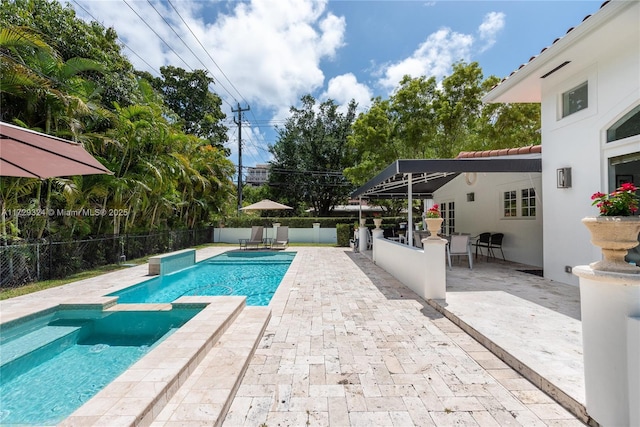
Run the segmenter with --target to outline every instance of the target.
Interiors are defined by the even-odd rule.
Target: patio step
[[[255,351],[262,337],[271,316],[271,309],[267,307],[246,306],[217,342],[154,419],[150,426],[155,427],[179,425],[204,425],[221,426],[224,419]]]
[[[188,322],[103,389],[91,399],[58,425],[63,426],[99,425],[117,426],[150,425],[159,413],[165,409],[166,405],[195,372],[200,372],[201,365],[222,342],[230,341],[228,337],[228,328],[238,329],[236,321],[247,316],[244,312],[246,308],[244,296],[223,296],[219,297],[183,297],[173,304],[201,305],[208,304],[196,317],[202,318],[197,322]],[[130,310],[127,304],[117,304],[112,310]]]

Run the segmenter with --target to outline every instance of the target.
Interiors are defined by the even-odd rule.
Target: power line
[[[188,24],[183,18],[170,0],[168,2],[181,20],[187,28],[209,58],[231,86],[238,94],[247,105],[248,103],[244,97],[235,86],[227,76],[221,68],[209,53],[207,49],[204,46]],[[237,102],[234,96],[225,88],[225,91]]]
[[[141,56],[129,46],[118,36],[117,37],[118,39],[120,43],[121,43],[128,49],[145,64],[149,67],[150,70],[158,74],[159,76],[160,72],[151,65]],[[93,15],[76,0],[72,1],[79,7],[96,22],[99,22]]]
[[[160,40],[183,62],[190,71],[194,71],[193,70],[183,58],[164,40],[155,30],[152,26],[148,24],[146,20],[134,9],[127,2],[127,0],[123,0],[123,1],[143,22],[158,38]]]
[[[209,73],[213,76],[213,74],[203,62],[200,58],[191,48],[178,33],[171,24],[156,8],[150,0],[146,1],[163,20],[166,24],[176,36],[191,53]],[[228,95],[235,100],[235,98],[221,82],[218,82]],[[223,98],[220,98],[231,107],[233,105]],[[204,48],[197,38],[196,39],[200,44],[200,45],[207,54],[209,53]],[[178,13],[178,17],[179,15],[182,20],[182,18]],[[189,29],[188,25],[185,23]]]

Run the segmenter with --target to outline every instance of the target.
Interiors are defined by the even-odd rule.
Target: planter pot
[[[360,218],[360,225],[361,227],[365,227],[366,225],[366,218],[362,218],[361,220]]]
[[[596,246],[601,248],[604,260],[589,264],[593,270],[635,274],[640,274],[640,268],[629,264],[624,259],[629,249],[633,248],[639,244],[638,235],[640,232],[640,217],[613,217],[602,216],[585,218],[582,221],[589,230],[591,234],[591,242]]]
[[[382,222],[382,218],[374,218],[373,220],[376,227],[376,229],[380,229]]]
[[[437,234],[440,231],[443,220],[443,218],[426,218],[427,228],[430,233],[430,235],[427,239],[433,240],[436,239],[440,239]]]

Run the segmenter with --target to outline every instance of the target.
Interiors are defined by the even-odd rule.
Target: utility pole
[[[242,206],[242,112],[251,110],[249,105],[247,105],[247,108],[241,108],[239,102],[237,105],[237,109],[232,108],[232,112],[238,113],[237,120],[234,116],[234,121],[238,126],[238,178],[237,182],[238,200],[238,216],[240,215]]]

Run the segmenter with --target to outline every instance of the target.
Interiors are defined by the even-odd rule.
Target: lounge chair
[[[264,244],[263,234],[264,232],[264,226],[252,226],[251,235],[250,239],[239,239],[239,243],[240,249],[247,249],[250,247],[255,246],[257,250],[257,248]]]
[[[289,241],[288,234],[289,226],[281,226],[277,228],[276,236],[273,241],[271,247],[273,249],[285,249],[288,245]]]
[[[471,251],[471,247],[468,235],[453,235],[449,238],[451,239],[446,248],[448,263],[450,271],[452,269],[451,256],[467,256],[469,264],[469,268],[472,269],[473,265],[472,255]]]

